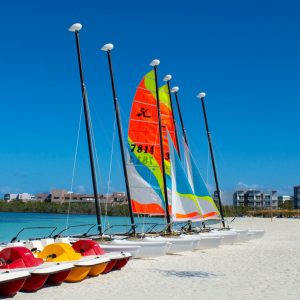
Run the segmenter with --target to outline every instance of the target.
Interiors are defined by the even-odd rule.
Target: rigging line
[[[97,171],[96,174],[96,182],[98,190],[98,191],[102,189],[99,189],[99,182],[100,180],[100,187],[103,188],[103,184],[101,172],[100,170],[101,170],[99,162],[98,155],[94,131],[92,120],[91,116],[90,119],[90,124],[91,134],[92,146],[94,151],[94,157],[96,164]],[[89,114],[91,115],[90,111],[89,104],[88,105]],[[99,181],[97,176],[99,173]],[[99,196],[98,194],[97,196]]]
[[[83,102],[81,105],[80,115],[78,125],[77,137],[76,142],[74,157],[72,174],[70,190],[71,193],[68,205],[67,216],[66,222],[66,226],[65,228],[67,229],[69,225],[69,218],[71,202],[72,192],[73,194],[73,189],[75,174],[77,158],[78,150],[80,135],[81,124],[83,111]]]
[[[97,146],[96,148],[96,143],[94,135],[94,132],[93,127],[91,122],[90,124],[91,130],[92,142],[94,151],[96,166],[97,170],[97,174],[99,174],[100,188],[101,192],[102,191],[104,190],[103,185],[103,181],[101,171],[100,165],[98,157]],[[98,186],[98,183],[97,184]]]
[[[108,133],[105,126],[105,129],[104,126],[99,126],[99,128],[101,135],[101,139],[106,143],[110,143],[110,138]],[[99,113],[96,106],[94,105],[92,105],[94,103],[91,103],[92,110],[93,111],[93,115],[97,121],[103,119],[103,115],[102,111]],[[100,125],[104,124],[102,123],[104,122],[99,122]],[[112,113],[111,118],[113,118],[114,113],[113,115]]]

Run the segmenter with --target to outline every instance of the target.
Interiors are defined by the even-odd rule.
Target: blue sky
[[[167,72],[173,75],[172,85],[180,85],[180,100],[192,151],[199,162],[204,178],[207,178],[207,144],[201,107],[195,96],[199,91],[206,91],[207,112],[213,137],[221,189],[232,190],[239,185],[269,189],[278,189],[284,193],[290,193],[292,186],[300,183],[299,135],[300,87],[300,40],[300,4],[295,1],[149,1],[28,1],[11,1],[3,3],[0,13],[1,35],[0,61],[1,69],[1,101],[0,194],[7,192],[41,192],[56,188],[70,189],[75,148],[81,104],[81,97],[74,35],[66,31],[72,23],[79,22],[84,25],[80,35],[85,77],[89,97],[103,185],[101,191],[106,192],[112,143],[114,115],[106,56],[99,49],[104,43],[111,42],[116,46],[113,52],[113,62],[125,133],[135,87],[143,75],[150,70],[149,63],[154,58],[160,58],[159,75],[160,81]],[[85,133],[83,126],[81,130],[74,184],[74,191],[92,191]],[[111,190],[124,190],[118,144],[115,142],[111,178]],[[213,186],[212,171],[208,168],[208,183]]]

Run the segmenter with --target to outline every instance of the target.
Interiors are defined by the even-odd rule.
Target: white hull
[[[168,250],[167,249],[167,254],[173,254],[181,252],[192,251],[194,248],[194,244],[198,244],[198,241],[190,239],[191,240],[185,239],[187,240],[183,239],[174,237],[175,238],[165,237],[147,237],[143,239],[144,241],[151,242],[161,241],[170,242],[171,244]]]
[[[114,240],[110,243],[113,245],[118,245],[135,246],[139,246],[141,247],[139,252],[136,257],[137,258],[146,258],[151,257],[162,256],[166,254],[171,244],[172,243],[164,242],[150,242],[140,241],[120,240]]]
[[[223,239],[221,241],[221,245],[229,245],[233,244],[237,242],[238,234],[235,232],[228,230],[223,230],[217,231],[219,230],[214,230],[212,231],[203,233],[199,233],[199,236],[205,236],[209,237],[212,236],[223,237]]]
[[[104,244],[100,244],[100,247],[108,253],[112,253],[117,252],[115,253],[125,252],[130,253],[132,256],[132,258],[136,258],[140,252],[141,246],[136,246],[118,245]]]
[[[262,238],[265,232],[264,230],[250,230],[249,229],[248,234],[251,239],[257,239]]]
[[[250,237],[248,234],[249,232],[249,230],[235,229],[230,229],[230,231],[235,232],[238,234],[237,241],[237,243],[241,243],[249,241]]]
[[[220,245],[222,241],[223,237],[215,236],[205,236],[197,234],[193,235],[182,235],[181,238],[190,239],[197,239],[198,241],[197,245],[195,249],[196,250],[202,250],[214,248],[218,248]]]

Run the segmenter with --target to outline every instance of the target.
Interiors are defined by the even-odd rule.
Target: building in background
[[[300,185],[296,186],[294,188],[294,208],[296,209],[300,209]]]
[[[234,206],[243,206],[251,208],[270,208],[274,209],[278,208],[278,200],[277,191],[272,191],[268,193],[267,192],[263,192],[259,190],[239,190],[234,192],[233,197],[233,202]]]
[[[278,206],[281,207],[284,205],[287,209],[287,207],[289,208],[293,208],[294,204],[293,205],[294,201],[293,202],[294,198],[294,197],[289,195],[280,195],[282,196],[278,196]]]
[[[271,191],[270,193],[266,193],[262,194],[263,196],[263,206],[264,208],[268,208],[277,209],[278,207],[278,198],[277,191]]]
[[[3,200],[7,202],[14,201],[12,200],[26,202],[30,201],[47,202],[57,203],[74,202],[85,203],[94,202],[94,194],[87,194],[73,193],[63,189],[54,189],[50,192],[39,193],[34,195],[27,193],[23,193],[17,194],[9,193],[5,194]],[[102,204],[109,204],[118,205],[127,204],[127,198],[125,192],[114,192],[111,194],[104,194],[106,195],[100,194],[98,196],[99,202]]]
[[[56,189],[51,191],[50,196],[51,194],[51,202],[55,203],[74,202],[85,203],[94,202],[95,198],[94,199],[94,194],[84,194],[68,192],[67,190],[62,190]],[[98,195],[99,202],[102,204],[122,204],[127,201],[126,194],[123,192],[114,192],[113,194],[109,194],[105,195],[101,194]]]
[[[9,202],[13,200],[16,200],[18,196],[18,194],[8,193],[6,194],[4,194],[4,201]]]
[[[245,191],[241,190],[238,190],[233,193],[233,205],[236,206],[244,206],[245,196]]]
[[[229,191],[222,191],[222,190],[220,191],[221,197],[222,205],[227,205],[232,206],[233,204],[233,193]],[[214,191],[213,196],[212,198],[218,206],[218,196],[217,191]]]
[[[47,192],[43,193],[39,193],[35,195],[36,201],[41,202],[51,202],[51,193]]]
[[[4,194],[4,201],[9,202],[14,200],[16,201],[20,201],[25,202],[32,201],[36,200],[35,195],[34,195],[27,193],[21,193],[17,194],[7,193],[8,194]]]
[[[55,189],[51,191],[51,202],[56,203],[63,203],[65,200],[65,195],[69,193],[68,192],[67,190],[59,189]]]
[[[252,208],[258,207],[262,207],[263,205],[263,195],[261,191],[257,190],[239,190],[233,193],[233,200],[234,206],[244,206]]]

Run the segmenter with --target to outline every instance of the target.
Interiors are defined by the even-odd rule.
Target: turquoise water
[[[91,226],[96,224],[96,215],[72,215],[68,216],[64,214],[31,213],[20,213],[0,212],[0,242],[8,242],[17,235],[17,233],[25,227],[35,227],[31,229],[26,229],[20,233],[18,239],[25,239],[49,236],[54,229],[53,235],[57,234],[68,226],[76,226],[62,233],[65,235],[82,234],[86,232]],[[103,230],[106,233],[126,233],[130,228],[130,221],[129,217],[106,217],[102,217]],[[138,232],[144,232],[153,225],[155,230],[163,230],[166,221],[163,218],[135,217]],[[97,226],[94,226],[89,233],[97,234]],[[206,223],[210,224],[219,223],[215,221],[207,221]],[[36,227],[52,227],[50,228],[43,228],[37,229]],[[175,225],[179,227],[182,226],[182,223]],[[196,226],[201,224],[195,224]]]
[[[57,234],[67,226],[67,221],[69,226],[76,226],[84,224],[86,226],[74,227],[63,234],[73,234],[86,232],[91,227],[87,224],[96,224],[96,215],[70,215],[68,220],[68,215],[58,214],[34,213],[18,213],[0,212],[0,242],[9,242],[23,227],[46,227],[50,226],[53,228],[27,229],[22,232],[19,237],[21,239],[25,239],[37,237],[44,237],[49,235],[53,229],[57,228],[53,234]],[[115,226],[108,231],[113,233],[120,232],[127,232],[130,228],[130,219],[127,217],[103,217],[102,220],[104,230],[110,226],[113,225]],[[137,226],[141,231],[144,229],[142,224],[147,223],[157,223],[164,224],[164,219],[160,218],[145,218],[136,218],[136,223],[143,223]],[[93,233],[97,233],[96,225],[90,232]],[[128,225],[125,227],[116,225]],[[143,225],[146,227],[151,225]]]

